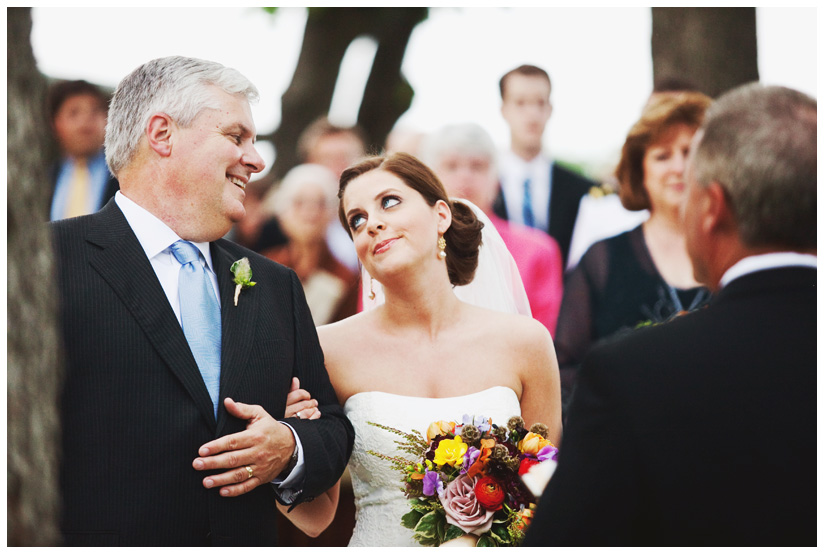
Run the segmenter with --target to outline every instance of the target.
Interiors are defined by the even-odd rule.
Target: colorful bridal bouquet
[[[520,546],[533,515],[536,498],[519,478],[539,462],[556,459],[557,449],[547,438],[547,426],[535,423],[528,431],[522,418],[516,416],[509,419],[506,426],[495,425],[490,418],[464,416],[461,423],[442,421],[432,422],[424,437],[371,422],[370,424],[401,436],[403,440],[395,440],[400,450],[413,458],[393,457],[371,451],[367,452],[388,461],[401,473],[402,488],[411,506],[411,511],[402,517],[402,525],[414,531],[413,539],[425,546],[437,546],[464,536],[474,537],[475,546]]]

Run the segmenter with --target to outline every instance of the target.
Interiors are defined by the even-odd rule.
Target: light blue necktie
[[[532,204],[530,190],[530,179],[528,178],[524,181],[523,202],[522,204],[523,220],[524,225],[531,227],[535,227],[535,223],[532,208]]]
[[[214,413],[217,419],[217,409],[219,397],[221,339],[221,321],[220,310],[209,275],[204,263],[200,261],[200,251],[194,244],[184,241],[176,241],[170,248],[178,262],[182,265],[179,275],[179,293],[182,327],[213,403]]]

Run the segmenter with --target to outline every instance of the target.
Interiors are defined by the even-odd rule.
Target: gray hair
[[[794,249],[816,248],[816,171],[817,165],[816,100],[800,92],[783,87],[754,84],[740,87],[724,95],[712,105],[699,132],[703,134],[693,155],[692,168],[693,178],[704,187],[715,181],[723,188],[729,199],[743,244],[749,247],[782,247]]]
[[[230,94],[245,96],[248,102],[252,103],[258,100],[258,92],[254,85],[238,71],[215,62],[178,56],[171,56],[150,61],[137,68],[120,82],[111,101],[105,136],[105,146],[106,160],[112,174],[116,176],[133,158],[151,115],[163,111],[183,127],[188,127],[202,110],[210,107],[213,100],[209,86],[215,86]]]
[[[423,143],[421,149],[421,160],[431,167],[437,166],[442,156],[448,153],[458,153],[464,155],[477,155],[489,159],[491,163],[491,171],[496,171],[496,148],[490,135],[480,126],[474,123],[448,125],[428,136]]]
[[[338,205],[338,180],[332,171],[324,166],[316,164],[303,164],[295,167],[286,174],[278,187],[272,194],[271,198],[266,201],[267,208],[277,215],[290,210],[292,200],[303,187],[309,184],[321,185],[324,191],[327,209],[333,212]]]

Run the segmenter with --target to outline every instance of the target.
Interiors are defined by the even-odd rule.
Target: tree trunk
[[[282,118],[279,128],[271,136],[259,136],[260,140],[272,140],[277,153],[273,168],[265,179],[275,181],[300,162],[296,149],[297,139],[304,129],[317,118],[328,113],[343,57],[352,41],[360,35],[372,35],[379,43],[374,64],[366,87],[358,122],[365,129],[369,144],[382,144],[398,117],[409,108],[413,92],[401,76],[400,70],[409,37],[415,25],[427,17],[427,8],[309,8],[301,52],[292,81],[282,97]]]
[[[664,79],[677,79],[689,82],[697,89],[713,97],[739,85],[758,80],[756,24],[755,8],[696,8],[681,7],[677,8],[652,8],[652,50],[654,83]]]
[[[7,294],[8,385],[7,442],[7,531],[9,546],[46,546],[59,544],[59,487],[58,483],[60,434],[58,408],[61,380],[56,292],[52,248],[46,225],[50,195],[47,167],[50,144],[47,136],[49,127],[44,116],[46,81],[37,69],[30,42],[32,22],[30,8],[7,8],[7,181],[8,185]]]
[[[366,131],[368,145],[380,150],[398,118],[409,108],[412,102],[414,91],[401,73],[401,67],[409,39],[416,25],[425,19],[428,14],[427,8],[408,8],[403,10],[396,9],[382,10],[376,14],[379,20],[374,26],[378,45],[372,69],[367,82],[358,116],[358,124]]]

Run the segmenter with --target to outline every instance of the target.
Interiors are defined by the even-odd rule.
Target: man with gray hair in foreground
[[[685,215],[687,246],[698,279],[717,293],[709,307],[651,328],[638,330],[593,349],[584,362],[561,447],[558,466],[541,499],[525,545],[817,545],[816,204],[816,101],[794,90],[752,84],[727,93],[712,106],[695,137],[686,174],[688,193]]]
[[[66,371],[62,403],[61,491],[63,506],[62,530],[66,545],[276,545],[276,503],[290,505],[308,501],[334,484],[345,468],[354,439],[352,428],[339,406],[325,370],[316,332],[296,273],[222,238],[244,214],[244,190],[251,176],[265,167],[254,146],[256,132],[249,104],[258,98],[256,88],[238,72],[213,62],[175,56],[153,60],[139,67],[120,82],[111,104],[105,142],[107,162],[122,189],[99,213],[51,223],[58,268]],[[321,419],[283,418],[294,378],[319,401]]]

